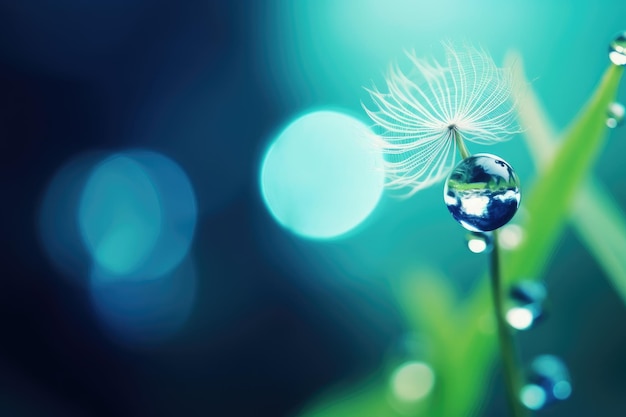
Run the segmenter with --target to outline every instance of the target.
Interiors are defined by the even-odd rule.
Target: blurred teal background
[[[368,98],[364,87],[381,86],[390,62],[406,65],[404,50],[415,50],[417,56],[443,59],[441,40],[463,40],[485,47],[500,64],[510,49],[522,53],[525,70],[557,131],[562,131],[581,109],[608,64],[607,44],[617,32],[626,29],[626,8],[620,1],[572,2],[363,0],[175,2],[169,0],[20,2],[0,0],[0,182],[4,195],[0,211],[3,273],[0,282],[0,318],[4,334],[0,349],[0,414],[9,416],[180,415],[245,416],[293,416],[329,385],[356,383],[381,368],[406,334],[406,324],[391,289],[396,281],[416,271],[437,270],[464,298],[483,275],[487,257],[468,252],[464,232],[445,210],[439,185],[405,200],[371,191],[369,206],[345,235],[308,237],[280,224],[265,203],[260,179],[267,150],[294,120],[314,111],[338,111],[369,125],[360,103]],[[542,415],[621,416],[625,406],[626,310],[595,259],[568,228],[555,249],[546,277],[551,305],[549,319],[518,338],[525,359],[544,352],[561,356],[570,367],[575,395]],[[614,129],[594,171],[623,211],[626,206],[626,184],[622,159],[626,152],[626,130]],[[470,146],[470,152],[496,152],[517,169],[524,191],[531,187],[537,171],[521,135],[496,148]],[[113,253],[129,257],[113,277],[95,261],[89,242],[104,236],[113,239]],[[502,415],[505,405],[497,374],[479,415]],[[140,229],[102,220],[119,209],[121,217]],[[106,177],[101,174],[115,160],[130,164]],[[89,192],[95,174],[104,190]],[[152,163],[136,156],[147,151]],[[626,101],[624,85],[617,96]]]

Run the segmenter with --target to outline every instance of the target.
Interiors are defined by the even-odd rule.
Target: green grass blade
[[[618,206],[600,184],[595,182],[590,182],[582,188],[574,202],[572,214],[573,224],[580,238],[598,261],[610,279],[613,286],[625,303],[626,301],[626,219]]]
[[[584,182],[577,194],[571,208],[571,222],[580,239],[597,261],[622,299],[626,304],[626,218],[616,202],[598,181],[592,177]],[[545,115],[538,97],[530,87],[524,87],[528,83],[524,74],[521,56],[515,53],[510,53],[507,59],[513,69],[515,84],[520,85],[523,92],[520,96],[521,103],[520,122],[526,129],[525,136],[530,152],[538,167],[542,169],[552,157],[557,146],[554,140],[555,136],[554,129]]]
[[[540,277],[551,255],[555,244],[559,238],[575,195],[592,166],[603,145],[606,134],[606,110],[615,97],[624,68],[611,65],[605,73],[595,93],[569,130],[554,157],[532,187],[525,204],[529,217],[525,230],[525,238],[518,250],[510,253],[503,260],[503,274],[508,281]]]

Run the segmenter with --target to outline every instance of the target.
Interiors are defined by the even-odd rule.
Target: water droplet
[[[531,328],[544,316],[545,312],[544,304],[547,297],[547,292],[545,286],[539,282],[529,281],[524,281],[517,284],[511,288],[510,297],[512,305],[508,310],[505,317],[510,326],[518,330],[526,330]]]
[[[609,45],[609,58],[613,64],[617,65],[622,66],[626,65],[626,32],[621,32],[613,39]]]
[[[467,241],[467,245],[469,250],[474,253],[481,253],[490,252],[493,247],[493,238],[491,232],[471,232],[466,235]]]
[[[626,110],[624,106],[620,103],[616,102],[612,102],[609,106],[607,110],[607,116],[606,125],[610,128],[614,128],[622,124]]]
[[[483,232],[495,230],[508,222],[515,214],[519,206],[521,196],[519,186],[519,179],[510,165],[499,157],[489,154],[476,154],[465,159],[458,164],[447,179],[444,189],[444,200],[452,216],[466,229],[475,232]]]
[[[520,400],[526,407],[532,410],[538,410],[556,402],[568,399],[572,392],[572,388],[567,368],[561,359],[552,355],[542,355],[535,358],[531,364],[528,378],[528,382],[520,391]]]

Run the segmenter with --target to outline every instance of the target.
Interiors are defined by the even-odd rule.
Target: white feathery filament
[[[372,100],[371,108],[364,105],[365,110],[378,128],[374,141],[384,154],[389,188],[408,189],[407,196],[444,179],[455,166],[457,147],[455,136],[474,143],[487,145],[507,140],[519,130],[515,115],[515,104],[512,99],[512,86],[509,71],[496,66],[489,54],[482,50],[466,45],[458,51],[450,44],[444,44],[447,62],[445,66],[433,61],[418,59],[414,53],[407,53],[413,68],[406,74],[395,65],[390,68],[386,83],[387,92],[381,92],[377,88],[367,89]]]

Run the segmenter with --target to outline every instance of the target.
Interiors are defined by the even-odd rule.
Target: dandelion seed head
[[[370,93],[371,105],[363,105],[366,112],[375,124],[378,135],[373,142],[385,155],[385,167],[388,179],[387,187],[408,190],[407,197],[444,179],[455,165],[457,149],[456,136],[473,143],[487,145],[504,141],[520,131],[516,121],[511,78],[507,69],[497,67],[489,54],[483,50],[464,44],[457,47],[448,42],[443,44],[446,57],[445,64],[432,60],[418,58],[414,52],[406,52],[411,65],[411,71],[402,71],[397,64],[391,65],[385,81],[386,93],[375,87],[366,90]]]

